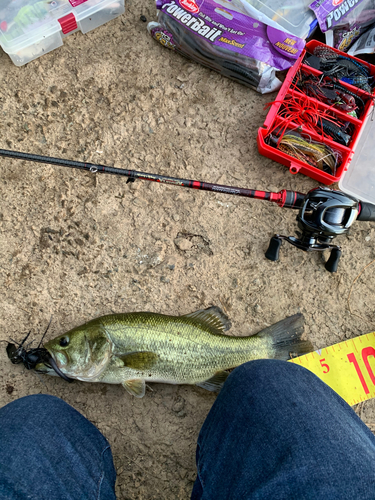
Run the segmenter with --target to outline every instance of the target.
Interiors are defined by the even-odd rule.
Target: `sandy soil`
[[[126,185],[125,179],[23,162],[1,159],[0,339],[21,338],[30,328],[35,336],[43,332],[53,314],[50,338],[96,316],[110,313],[146,310],[169,314],[182,314],[215,304],[226,309],[233,323],[233,335],[251,334],[276,321],[300,311],[306,317],[306,333],[317,349],[374,330],[375,264],[366,268],[353,286],[349,306],[348,299],[353,282],[364,267],[375,259],[375,226],[369,223],[358,223],[340,241],[344,250],[338,274],[327,273],[320,254],[307,254],[284,244],[279,263],[268,262],[263,255],[274,232],[295,234],[295,213],[266,203],[218,194],[192,191],[140,181]],[[267,114],[263,107],[275,96],[263,96],[162,48],[148,36],[140,15],[156,19],[153,2],[128,0],[127,14],[87,35],[74,34],[65,39],[64,46],[23,67],[18,68],[0,51],[0,147],[245,187],[274,190],[285,188],[306,192],[318,184],[305,176],[291,176],[286,168],[259,155],[255,137]],[[0,405],[25,395],[42,392],[60,396],[94,422],[110,441],[118,473],[117,492],[120,499],[188,499],[195,476],[195,448],[198,432],[216,396],[197,387],[154,384],[141,401],[129,396],[121,386],[81,383],[69,384],[59,379],[43,377],[9,364],[3,343],[0,352]],[[375,404],[372,400],[362,406],[360,413],[365,422],[375,422]]]

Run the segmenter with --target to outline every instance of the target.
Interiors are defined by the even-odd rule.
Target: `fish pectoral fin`
[[[133,352],[121,355],[115,355],[120,359],[121,359],[126,367],[138,370],[143,370],[152,368],[158,359],[158,355],[153,352],[145,351],[141,351],[137,352]]]
[[[218,371],[214,376],[207,380],[203,382],[197,383],[196,385],[210,391],[215,392],[219,392],[224,384],[225,381],[229,375],[229,373],[224,371]]]
[[[142,379],[133,379],[131,380],[127,380],[122,383],[122,384],[129,394],[130,394],[138,398],[142,398],[145,394],[145,389],[146,385],[144,380]]]
[[[189,314],[188,314],[183,317],[193,318],[204,324],[216,333],[216,332],[221,333],[230,329],[231,323],[229,319],[226,315],[220,308],[216,306],[211,307],[203,310],[199,310]]]

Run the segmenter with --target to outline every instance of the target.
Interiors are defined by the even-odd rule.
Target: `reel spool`
[[[360,210],[360,205],[358,200],[339,191],[329,189],[320,187],[310,191],[306,196],[296,218],[298,222],[298,226],[301,231],[297,233],[298,237],[289,236],[285,236],[277,234],[271,238],[268,250],[265,255],[268,260],[275,261],[279,260],[279,251],[283,240],[306,252],[331,250],[330,256],[324,267],[330,272],[336,272],[341,254],[341,247],[333,244],[332,241],[334,237],[347,233],[352,224],[358,217]]]

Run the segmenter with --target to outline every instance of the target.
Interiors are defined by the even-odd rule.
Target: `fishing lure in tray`
[[[324,133],[332,138],[337,142],[343,145],[348,146],[351,140],[351,134],[346,133],[351,127],[350,123],[343,124],[339,127],[337,119],[336,123],[331,119],[325,118],[318,116],[317,119],[317,125],[318,129],[321,129]]]
[[[375,86],[374,78],[370,74],[368,67],[364,64],[362,64],[352,58],[341,55],[326,47],[318,46],[314,50],[314,55],[320,59],[320,66],[319,68],[325,76],[330,76],[343,81],[361,89],[371,94]]]
[[[27,32],[31,27],[35,28],[35,26],[39,25],[58,4],[56,0],[42,0],[37,2],[23,2],[14,8],[11,8],[12,4],[11,2],[9,10],[5,12],[8,16],[8,19],[2,22],[1,26],[3,31],[9,36],[15,37],[20,36]],[[13,13],[15,15],[11,18],[9,20],[9,17]]]
[[[269,143],[281,151],[310,165],[332,175],[336,175],[336,170],[340,161],[340,157],[338,153],[325,144],[307,140],[295,131],[289,131],[279,136],[270,133],[269,139]]]
[[[356,118],[361,117],[364,111],[365,103],[361,97],[348,89],[330,77],[320,78],[312,74],[304,74],[298,72],[293,83],[295,89],[329,106],[333,106],[334,108],[342,111]]]
[[[330,138],[343,145],[348,146],[351,140],[352,125],[348,122],[344,122],[338,118],[332,110],[321,110],[317,104],[308,99],[303,96],[290,95],[286,95],[283,101],[282,105],[278,114],[290,124],[295,124],[298,126],[303,126],[305,131],[309,131],[320,134],[323,138]]]

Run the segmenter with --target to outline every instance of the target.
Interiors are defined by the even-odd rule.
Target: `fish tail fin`
[[[259,338],[267,339],[270,343],[270,357],[276,359],[285,360],[308,353],[314,350],[310,341],[301,339],[304,329],[304,316],[301,314],[295,314],[263,330],[256,335]]]

